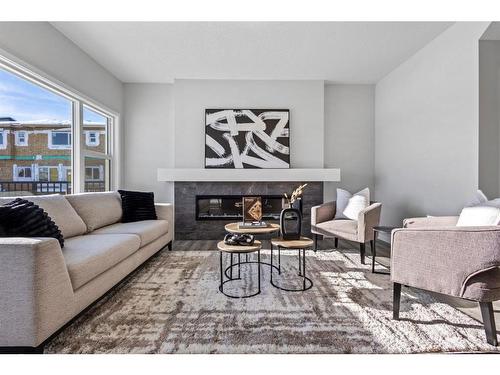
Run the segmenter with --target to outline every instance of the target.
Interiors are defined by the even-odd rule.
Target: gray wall
[[[78,91],[114,111],[121,112],[122,108],[123,90],[122,83],[47,22],[0,22],[0,48],[6,51],[26,63],[60,81],[67,86]]]
[[[325,85],[320,81],[255,81],[179,80],[172,84],[125,84],[125,151],[125,188],[154,191],[158,201],[173,201],[172,184],[156,182],[156,170],[160,167],[168,168],[179,167],[202,168],[204,164],[204,109],[211,107],[289,108],[291,112],[291,157],[292,167],[341,167],[342,183],[325,183],[325,200],[335,199],[335,187],[340,186],[352,190],[360,189],[368,186],[373,190],[374,85]]]
[[[499,117],[500,103],[499,88],[500,82],[499,78],[500,58],[500,41],[479,41],[479,172],[479,188],[490,198],[498,197],[500,192],[500,115]]]
[[[403,218],[418,215],[436,215],[457,214],[465,202],[470,199],[478,185],[478,83],[478,40],[489,24],[485,22],[456,23],[375,85],[375,198],[383,203],[382,224],[400,224]]]
[[[324,81],[285,81],[209,80],[175,80],[175,167],[196,168],[204,168],[204,151],[205,137],[204,128],[206,108],[282,108],[290,110],[290,154],[292,168],[323,167],[324,101]]]
[[[374,195],[374,85],[325,85],[325,124],[324,147],[324,160],[325,167],[336,167],[341,169],[341,183],[325,183],[324,190],[325,200],[333,200],[336,196],[336,188],[341,187],[352,192],[360,190],[368,186]]]
[[[173,84],[124,84],[125,93],[124,98],[124,139],[125,150],[124,155],[124,188],[134,190],[153,191],[155,195],[155,200],[159,202],[171,202],[173,195],[173,183],[157,182],[157,168],[174,168],[174,117]]]

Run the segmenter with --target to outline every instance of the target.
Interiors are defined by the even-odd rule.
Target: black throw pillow
[[[55,223],[42,208],[30,201],[18,198],[0,207],[0,237],[52,237],[59,241],[61,248],[64,247],[64,239],[62,234],[58,227]]]
[[[156,212],[154,204],[154,192],[142,192],[118,190],[121,197],[123,214],[122,219],[123,223],[140,221],[145,220],[157,220]]]

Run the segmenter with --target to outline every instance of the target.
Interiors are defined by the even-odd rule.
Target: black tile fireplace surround
[[[246,196],[261,196],[268,199],[267,205],[269,213],[266,217],[266,210],[264,206],[264,220],[270,222],[278,222],[276,214],[279,209],[278,205],[284,192],[289,194],[302,183],[309,183],[305,189],[302,202],[303,220],[303,235],[310,236],[310,214],[312,206],[321,204],[323,200],[323,182],[304,182],[174,182],[175,216],[175,239],[180,240],[210,240],[222,239],[225,233],[224,224],[241,220],[232,215],[227,218],[221,217],[199,217],[200,211],[197,207],[201,200],[210,196],[214,199],[227,198],[227,202],[231,203],[231,198]],[[218,216],[217,211],[211,211],[211,215]],[[206,205],[206,201],[201,203]],[[203,213],[207,215],[207,210]]]

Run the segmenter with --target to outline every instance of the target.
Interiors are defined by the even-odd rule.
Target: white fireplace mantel
[[[177,168],[172,169],[160,168],[157,170],[158,181],[167,182],[179,182],[226,181],[238,182],[253,181],[301,181],[340,182],[340,169],[336,168],[302,168],[280,169],[209,169],[189,168],[185,169]]]

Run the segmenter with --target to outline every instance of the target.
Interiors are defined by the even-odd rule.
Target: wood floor
[[[449,304],[462,311],[477,320],[482,322],[480,311],[477,303],[472,302],[457,298],[438,294],[434,294],[437,299]],[[208,250],[216,250],[218,240],[176,240],[173,245],[173,250],[177,251]],[[377,262],[385,266],[389,266],[390,262],[389,256],[390,252],[388,244],[381,241],[377,243]],[[497,332],[500,333],[500,301],[493,302]],[[334,243],[332,239],[326,239],[319,242],[319,250],[330,250],[334,248]],[[339,249],[359,249],[358,245],[349,241],[339,240]],[[269,243],[264,240],[263,248],[269,248]],[[367,255],[367,263],[371,265],[371,256]],[[367,254],[369,254],[369,246],[367,246]],[[387,275],[388,279],[391,276]]]

